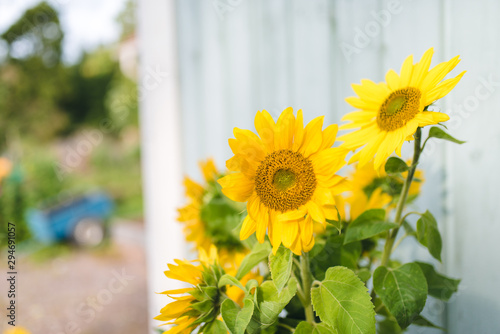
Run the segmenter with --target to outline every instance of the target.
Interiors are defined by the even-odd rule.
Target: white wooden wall
[[[468,142],[461,146],[441,143],[429,146],[421,166],[425,171],[427,181],[417,207],[422,210],[429,208],[439,219],[440,229],[444,237],[444,265],[435,265],[450,276],[463,278],[460,293],[446,306],[430,298],[425,311],[427,316],[447,327],[450,333],[500,333],[500,220],[497,212],[499,201],[496,190],[499,186],[500,118],[499,102],[500,80],[500,3],[496,0],[419,0],[176,0],[178,50],[168,50],[178,53],[180,81],[182,161],[170,161],[184,167],[184,173],[200,179],[197,161],[213,155],[221,168],[231,155],[227,140],[232,136],[232,127],[253,129],[253,118],[257,110],[267,109],[275,117],[285,108],[303,109],[306,120],[326,114],[326,123],[338,122],[351,109],[343,99],[353,94],[350,85],[364,78],[381,81],[389,67],[398,70],[405,57],[413,53],[417,60],[428,47],[435,47],[434,64],[460,54],[463,60],[456,71],[468,70],[466,76],[449,97],[439,105],[453,116],[448,128],[453,135]],[[404,242],[402,248],[406,257],[428,260],[425,250],[411,242]],[[416,328],[413,333],[440,333],[432,330]],[[154,6],[155,0],[141,0],[145,6]],[[157,11],[156,16],[168,18],[165,13]],[[155,39],[159,46],[166,41]]]

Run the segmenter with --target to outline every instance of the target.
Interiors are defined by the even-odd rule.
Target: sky
[[[106,44],[117,40],[120,32],[119,27],[115,22],[115,18],[125,5],[125,0],[48,0],[46,1],[59,11],[62,28],[65,34],[63,42],[64,61],[70,63],[76,61],[83,50],[90,50],[101,44]],[[13,23],[22,15],[24,11],[42,1],[39,0],[0,0],[0,34],[4,32]]]

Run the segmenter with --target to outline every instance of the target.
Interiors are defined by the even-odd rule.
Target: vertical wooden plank
[[[417,2],[385,0],[376,16],[380,19],[387,16],[386,25],[383,31],[384,57],[383,63],[384,73],[391,67],[399,73],[401,64],[408,55],[413,54],[415,62],[419,61],[423,53],[430,47],[434,47],[434,55],[431,67],[444,60],[445,50],[443,44],[443,34],[441,22],[442,16],[442,9],[439,1],[421,1]],[[422,212],[427,209],[431,211],[438,221],[440,230],[443,234],[445,227],[444,206],[445,208],[443,146],[432,143],[421,156],[419,167],[424,173],[424,182],[421,188],[421,195],[413,205],[413,209]],[[410,261],[417,259],[434,264],[439,271],[441,268],[440,264],[429,255],[427,249],[419,245],[415,239],[406,239],[399,251],[405,261]],[[423,314],[426,318],[439,325],[444,326],[445,305],[440,301],[429,296]],[[403,147],[403,158],[410,159],[413,153],[413,143],[406,143]],[[427,328],[425,329],[413,326],[409,333],[440,333],[439,330]],[[436,104],[441,108],[445,107],[444,101],[440,101]],[[425,138],[429,129],[424,128],[423,133]],[[412,223],[415,223],[416,217],[412,217]],[[425,25],[421,24],[425,20]]]
[[[200,94],[201,101],[198,122],[202,122],[203,126],[203,130],[199,135],[204,139],[202,143],[204,156],[213,156],[218,161],[224,161],[224,150],[227,146],[227,139],[231,132],[229,129],[225,111],[225,94],[227,93],[224,89],[224,73],[226,69],[224,62],[225,36],[219,13],[214,7],[211,1],[200,1],[201,23],[201,51],[200,55],[201,63],[200,83],[202,88]]]
[[[181,101],[182,148],[184,167],[184,174],[196,179],[200,177],[198,165],[198,160],[204,157],[203,145],[204,129],[205,123],[199,121],[200,113],[202,109],[202,102],[201,98],[202,84],[200,79],[201,71],[201,37],[201,32],[203,28],[201,23],[200,0],[191,0],[189,1],[176,1],[178,18],[177,22],[178,30],[179,58]]]
[[[155,328],[160,322],[152,320],[166,303],[164,296],[155,293],[178,287],[178,282],[166,279],[163,273],[167,262],[172,262],[174,258],[183,257],[185,248],[184,239],[178,237],[182,234],[180,225],[176,221],[177,209],[182,197],[182,166],[181,157],[180,110],[176,29],[175,22],[175,0],[159,2],[152,0],[139,1],[138,12],[139,24],[138,28],[140,59],[140,77],[139,86],[141,90],[140,113],[142,143],[142,166],[147,245],[148,289],[150,332],[155,333]],[[167,73],[166,78],[158,72]]]
[[[340,0],[335,2],[335,16],[337,40],[335,60],[336,59],[338,63],[337,72],[331,74],[337,79],[338,99],[338,111],[341,116],[353,110],[343,99],[354,94],[351,88],[351,83],[359,83],[362,78],[369,78],[375,81],[379,81],[382,79],[380,63],[382,58],[381,47],[381,29],[377,30],[375,21],[371,15],[371,11],[377,11],[380,5],[378,1],[350,0]]]
[[[460,54],[463,60],[459,67],[468,71],[449,103],[452,120],[448,123],[451,134],[468,141],[463,146],[448,145],[447,150],[448,192],[450,196],[449,212],[451,229],[446,237],[452,244],[446,257],[449,273],[462,278],[462,289],[449,305],[448,326],[450,333],[497,333],[500,327],[500,305],[498,301],[500,294],[500,273],[498,256],[500,249],[498,238],[500,234],[500,217],[498,213],[498,186],[500,182],[500,176],[497,172],[499,163],[500,139],[498,128],[500,116],[497,110],[500,102],[500,72],[499,61],[500,43],[498,39],[500,2],[492,0],[483,0],[475,2],[461,1],[447,2],[447,14],[450,54]]]
[[[223,60],[224,68],[223,78],[224,100],[224,111],[227,122],[227,129],[225,141],[221,144],[224,150],[224,159],[230,158],[231,152],[227,142],[228,138],[233,137],[232,130],[235,127],[253,129],[253,120],[258,108],[258,104],[252,92],[252,83],[257,77],[255,73],[252,69],[251,62],[256,50],[252,49],[252,35],[254,32],[254,28],[251,24],[253,3],[248,1],[232,1],[232,6],[227,8],[227,11],[220,21],[223,28],[224,40]]]
[[[294,107],[294,110],[303,109],[305,118],[308,122],[312,118],[325,114],[325,125],[333,122],[333,102],[331,69],[334,62],[332,58],[330,43],[330,8],[328,0],[307,1],[303,0],[293,0],[292,4],[290,21],[291,37],[288,57],[291,61],[291,70],[292,82],[290,94],[290,105]]]
[[[291,69],[290,60],[290,40],[291,36],[289,19],[290,3],[285,0],[264,1],[261,0],[252,2],[255,11],[251,22],[252,30],[255,35],[253,41],[254,58],[252,60],[252,68],[258,72],[258,77],[254,84],[254,93],[258,102],[257,106],[258,110],[265,109],[271,113],[274,118],[278,117],[282,110],[290,106]]]

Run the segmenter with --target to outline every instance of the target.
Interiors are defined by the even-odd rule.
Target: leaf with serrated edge
[[[246,290],[240,282],[235,278],[228,274],[225,274],[220,278],[218,283],[218,287],[221,288],[226,285],[236,286],[240,288],[242,290],[246,292]]]
[[[427,284],[424,275],[418,264],[412,263],[408,263],[394,270],[381,266],[376,269],[373,276],[373,282],[375,291],[380,297],[383,303],[397,320],[402,329],[408,327],[424,308],[427,296]]]
[[[203,333],[210,334],[227,334],[227,330],[226,327],[223,322],[219,320],[215,320],[215,321],[206,325],[203,329]]]
[[[271,274],[272,279],[279,293],[280,293],[289,280],[291,274],[293,262],[293,255],[290,249],[287,248],[282,245],[281,244],[275,255],[271,253],[269,256],[269,266]]]
[[[293,276],[289,281],[287,287],[283,289],[279,295],[273,281],[266,281],[258,287],[254,295],[254,299],[255,309],[252,318],[247,327],[248,333],[252,334],[261,333],[262,330],[268,328],[276,322],[280,313],[295,295],[297,287],[297,281]]]
[[[244,307],[240,309],[239,305],[230,299],[226,299],[221,306],[221,313],[225,324],[230,333],[235,334],[243,334],[252,316],[254,309],[254,305],[251,299],[244,299]]]
[[[244,276],[258,264],[264,260],[268,258],[270,251],[271,253],[271,246],[267,241],[261,244],[259,243],[255,244],[250,253],[246,255],[241,264],[236,275],[235,274],[236,279],[240,280]]]
[[[221,314],[225,324],[227,328],[230,333],[235,334],[236,332],[236,319],[241,309],[240,309],[239,305],[230,299],[225,299],[221,306]]]
[[[460,280],[449,278],[436,272],[433,266],[429,264],[420,262],[414,262],[419,265],[425,276],[427,281],[428,287],[428,294],[434,297],[444,301],[448,301],[454,293],[458,292],[458,287]]]
[[[294,332],[294,334],[337,334],[338,332],[325,324],[319,323],[311,324],[305,321],[303,321],[299,323]]]
[[[315,312],[320,318],[325,323],[336,330],[340,334],[366,334],[375,333],[375,313],[371,298],[366,287],[356,275],[353,271],[345,267],[336,266],[328,269],[326,273],[325,278],[318,286],[312,289],[312,301]]]
[[[360,240],[363,240],[371,237],[399,226],[393,223],[387,222],[385,220],[386,211],[383,209],[371,209],[364,212],[351,223],[348,227],[345,236],[344,244]]]
[[[417,222],[417,239],[423,246],[427,247],[431,255],[438,260],[441,261],[442,239],[438,228],[437,223],[433,215],[427,210],[421,217]]]

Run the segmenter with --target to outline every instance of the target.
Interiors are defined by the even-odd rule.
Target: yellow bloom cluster
[[[178,210],[179,214],[178,221],[184,223],[184,231],[187,241],[194,243],[195,248],[201,248],[208,252],[212,243],[206,234],[206,222],[203,221],[201,217],[201,208],[203,204],[203,197],[205,193],[205,189],[206,185],[202,185],[196,182],[189,177],[185,177],[184,184],[186,190],[185,194],[188,199],[188,204]],[[206,161],[200,162],[200,167],[206,183],[213,182],[218,175],[213,159],[209,159]]]
[[[216,282],[226,273],[234,278],[248,251],[242,243],[238,250],[219,246],[219,231],[230,229],[211,215],[211,199],[223,197],[230,203],[239,202],[246,203],[246,210],[236,211],[236,227],[239,222],[239,239],[243,241],[254,235],[259,243],[270,242],[275,256],[281,244],[297,255],[303,255],[311,250],[315,244],[315,236],[323,231],[329,221],[334,225],[339,216],[344,221],[354,220],[368,209],[381,208],[393,210],[398,200],[397,221],[406,202],[419,194],[423,175],[416,167],[420,150],[420,128],[446,121],[450,117],[443,113],[429,110],[430,105],[450,92],[462,78],[464,71],[454,78],[443,80],[461,60],[457,56],[430,69],[433,52],[432,48],[425,52],[419,62],[413,64],[413,55],[406,58],[399,74],[392,70],[388,71],[384,82],[378,83],[365,79],[352,87],[357,96],[345,100],[357,110],[344,116],[342,120],[351,122],[341,126],[340,130],[357,129],[338,138],[342,144],[334,147],[339,128],[336,123],[323,128],[324,117],[318,117],[304,125],[302,110],[298,110],[295,115],[292,108],[286,108],[276,120],[265,110],[257,112],[254,122],[255,132],[234,127],[234,138],[229,139],[229,145],[234,155],[226,163],[227,173],[218,172],[212,159],[200,164],[206,184],[200,184],[187,177],[184,182],[188,204],[179,210],[179,221],[183,223],[187,240],[194,243],[200,254],[198,263],[177,259],[165,273],[166,277],[189,283],[192,287],[162,292],[175,300],[162,309],[157,319],[172,325],[167,334],[190,333],[205,322],[216,321],[217,313],[204,311],[208,302],[217,312],[219,295],[203,300],[199,292],[215,286],[214,291],[242,306],[245,292],[233,286],[220,288]],[[394,153],[400,156],[403,143],[415,139],[417,153],[413,166],[406,166],[400,161],[404,172],[386,174],[384,167],[390,155]],[[346,158],[351,153],[349,164],[356,163],[355,171],[346,178],[338,171],[346,165]],[[264,280],[259,273],[250,271],[239,282],[244,285],[252,279],[260,283]],[[382,259],[383,266],[389,261],[387,256]],[[303,276],[302,284],[307,284],[307,276]],[[336,227],[341,230],[342,222]],[[238,206],[230,204],[233,209]]]
[[[345,100],[359,110],[346,115],[343,120],[352,121],[340,129],[360,129],[337,138],[344,143],[338,147],[334,147],[338,126],[334,124],[322,129],[323,117],[316,118],[304,127],[302,110],[298,110],[296,118],[291,108],[285,109],[275,123],[268,111],[258,112],[255,118],[256,134],[248,130],[234,129],[235,139],[230,139],[229,144],[235,156],[227,161],[227,167],[232,173],[218,180],[224,194],[235,201],[247,202],[247,214],[239,234],[242,240],[255,233],[258,241],[262,243],[267,232],[275,253],[281,243],[298,255],[309,250],[314,246],[313,221],[324,225],[327,219],[337,220],[337,212],[344,211],[335,202],[340,200],[338,195],[349,189],[345,178],[335,174],[345,163],[344,159],[349,152],[362,148],[352,156],[349,163],[358,162],[358,181],[355,181],[353,195],[346,200],[351,203],[351,218],[357,216],[366,209],[388,205],[392,198],[377,188],[370,197],[362,195],[363,182],[380,174],[384,163],[394,151],[400,156],[402,144],[407,140],[412,140],[417,128],[449,120],[448,115],[427,110],[429,105],[449,93],[463,76],[463,72],[453,79],[442,80],[460,61],[458,56],[429,69],[433,53],[432,48],[425,52],[420,62],[413,64],[413,56],[409,56],[403,63],[400,75],[391,69],[386,76],[386,83],[375,83],[369,80],[362,80],[360,85],[351,85],[359,97],[350,97]]]
[[[229,143],[235,156],[227,162],[228,169],[234,172],[217,181],[222,185],[224,194],[235,201],[247,202],[247,216],[243,222],[240,234],[240,239],[246,239],[255,232],[258,242],[263,242],[267,231],[275,254],[281,243],[296,254],[309,251],[314,246],[313,229],[313,220],[326,225],[326,219],[336,219],[337,215],[334,196],[346,190],[345,178],[335,174],[345,163],[346,149],[333,148],[338,128],[336,124],[329,126],[323,130],[323,117],[316,118],[304,127],[302,110],[298,111],[295,118],[292,108],[285,109],[276,123],[267,111],[258,112],[254,122],[259,136],[247,130],[234,129],[235,139],[230,139]]]

